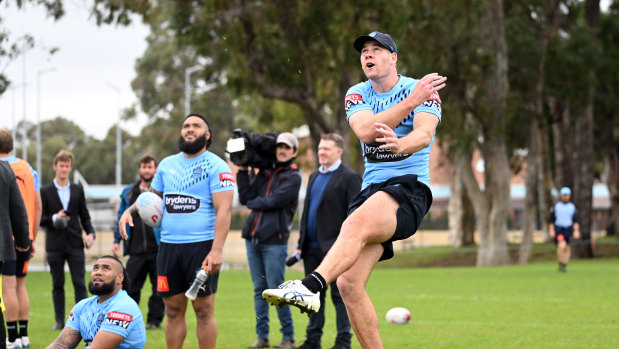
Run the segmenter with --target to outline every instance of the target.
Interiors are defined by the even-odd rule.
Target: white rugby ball
[[[400,307],[396,307],[391,309],[386,313],[386,319],[389,323],[398,324],[405,324],[409,322],[410,320],[410,313],[406,308]]]
[[[146,224],[152,227],[157,228],[161,226],[161,221],[163,216],[164,206],[163,199],[156,194],[152,192],[144,192],[137,197],[136,204],[137,211],[140,217],[144,222]]]

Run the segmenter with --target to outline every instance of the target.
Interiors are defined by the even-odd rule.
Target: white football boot
[[[21,338],[15,338],[17,339],[13,342],[10,342],[7,337],[6,342],[6,348],[9,349],[21,349],[22,347],[22,345]]]
[[[30,348],[29,337],[27,336],[22,336],[21,338],[21,342],[22,348]]]
[[[292,305],[300,308],[301,312],[305,312],[310,315],[317,312],[320,308],[320,292],[314,293],[310,291],[302,284],[300,280],[295,280],[293,281],[287,281],[280,285],[279,285],[277,289],[267,289],[263,291],[262,296],[267,302],[277,306],[288,305]]]

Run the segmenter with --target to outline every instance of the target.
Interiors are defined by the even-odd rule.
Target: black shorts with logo
[[[27,274],[30,257],[30,248],[25,252],[16,251],[16,260],[8,260],[3,264],[2,269],[2,275],[11,276],[21,277],[25,277]]]
[[[174,244],[161,242],[157,256],[157,271],[158,275],[157,286],[158,295],[164,297],[173,296],[177,294],[186,292],[191,285],[205,258],[211,250],[213,241],[209,240],[200,242],[179,244]],[[199,297],[216,293],[217,289],[219,273],[211,274],[205,284],[198,293]]]
[[[380,260],[386,260],[392,258],[394,254],[392,242],[405,239],[411,236],[416,232],[429,209],[432,203],[433,199],[431,191],[426,185],[416,180],[418,175],[405,175],[394,177],[384,182],[371,184],[356,195],[352,200],[349,206],[348,216],[359,207],[370,197],[378,191],[383,191],[391,195],[400,205],[397,212],[397,225],[396,230],[392,238],[387,241],[382,243],[384,250]]]
[[[554,241],[555,245],[558,245],[559,241],[565,241],[568,246],[571,242],[573,233],[573,227],[565,227],[555,226],[555,234]],[[561,235],[563,237],[558,237]]]

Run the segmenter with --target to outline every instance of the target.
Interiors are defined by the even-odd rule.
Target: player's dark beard
[[[182,135],[179,137],[178,144],[179,150],[187,154],[195,154],[205,148],[207,143],[206,132],[201,136],[197,136],[195,140],[192,142],[185,141]]]
[[[103,283],[99,286],[95,286],[91,280],[88,285],[88,289],[91,294],[96,295],[102,295],[111,294],[114,290],[114,281],[113,281],[109,283]]]

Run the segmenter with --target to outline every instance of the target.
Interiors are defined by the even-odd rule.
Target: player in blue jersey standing
[[[390,35],[377,32],[357,37],[352,46],[360,53],[360,63],[368,81],[357,84],[350,88],[345,97],[345,107],[349,124],[359,139],[365,159],[365,170],[361,192],[350,202],[348,216],[342,226],[340,234],[320,265],[302,280],[288,281],[276,289],[265,290],[262,296],[274,305],[291,304],[309,313],[315,313],[320,307],[319,293],[325,290],[327,285],[336,280],[356,336],[363,348],[382,348],[376,311],[365,289],[370,274],[377,262],[393,257],[393,241],[405,239],[414,234],[431,205],[432,197],[429,187],[429,155],[436,129],[441,120],[441,101],[437,91],[445,87],[446,78],[435,73],[429,74],[418,80],[399,75],[396,69],[398,50]]]
[[[129,282],[126,271],[121,261],[112,256],[101,256],[94,265],[92,271],[88,289],[93,296],[82,300],[73,307],[64,328],[54,342],[49,345],[47,349],[60,348],[76,348],[82,339],[85,343],[85,349],[93,348],[110,349],[114,348],[125,349],[144,348],[146,341],[146,333],[142,315],[139,306],[127,293]]]
[[[571,249],[570,244],[573,237],[579,240],[580,236],[578,217],[578,213],[574,204],[570,202],[571,194],[571,190],[567,186],[560,189],[560,200],[551,207],[549,222],[549,229],[550,237],[553,238],[554,242],[557,247],[557,259],[559,264],[558,271],[564,273],[571,256]]]
[[[180,153],[167,157],[161,161],[151,185],[150,190],[161,196],[164,201],[165,208],[162,220],[159,251],[157,256],[158,292],[163,298],[167,320],[165,329],[167,349],[182,348],[187,330],[185,315],[188,300],[184,295],[201,267],[207,269],[210,276],[192,303],[197,320],[197,336],[200,349],[215,348],[217,333],[217,326],[214,310],[215,294],[217,290],[218,276],[222,263],[222,249],[230,227],[234,182],[234,178],[227,163],[216,155],[208,151],[213,135],[212,129],[205,118],[198,114],[190,114],[184,119],[179,140]],[[125,224],[133,225],[133,216],[137,216],[135,203],[123,213],[119,223],[120,235],[126,239]]]

